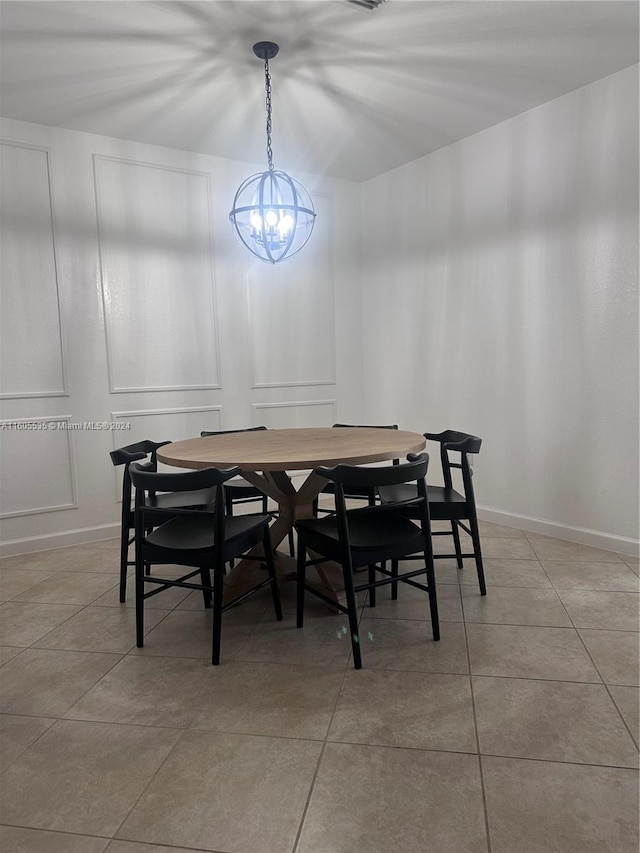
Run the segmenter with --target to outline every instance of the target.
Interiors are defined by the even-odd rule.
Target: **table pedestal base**
[[[278,503],[279,515],[270,528],[270,533],[279,585],[296,579],[296,559],[276,549],[293,528],[296,518],[313,518],[313,502],[326,481],[312,472],[297,492],[287,472],[266,472],[262,475],[251,472],[243,472],[243,478],[259,488]],[[234,600],[248,591],[264,580],[265,565],[253,560],[243,559],[225,576],[224,591],[224,603]],[[345,605],[344,586],[342,568],[334,563],[328,562],[315,567],[318,575],[318,581],[310,581],[309,585],[317,587],[324,595],[340,604]],[[262,546],[256,546],[250,553],[251,557],[265,554]]]

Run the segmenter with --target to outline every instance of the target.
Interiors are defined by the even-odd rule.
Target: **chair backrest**
[[[332,467],[317,467],[315,473],[335,483],[336,511],[340,535],[348,534],[348,513],[366,513],[370,514],[390,512],[400,509],[412,508],[412,514],[419,516],[424,530],[428,532],[430,528],[426,481],[429,458],[427,453],[407,455],[407,462],[385,467],[369,466],[358,466],[342,464]],[[416,483],[416,492],[409,498],[347,511],[346,498],[351,488],[374,488],[398,485]]]
[[[268,428],[265,426],[257,426],[255,427],[246,428],[240,429],[226,430],[208,431],[201,431],[200,436],[204,437],[227,434],[234,433],[241,433],[245,432],[266,430]]]
[[[130,478],[135,490],[135,506],[136,540],[144,538],[144,530],[151,526],[157,526],[178,515],[192,514],[195,510],[191,508],[183,508],[155,506],[145,500],[145,494],[199,491],[203,489],[216,488],[212,525],[220,542],[224,541],[225,512],[224,493],[224,483],[239,474],[241,468],[237,467],[222,470],[210,468],[174,473],[151,471],[147,466],[134,461],[129,467]]]
[[[452,468],[461,470],[465,496],[468,501],[475,501],[472,480],[472,469],[467,455],[479,453],[482,442],[482,438],[469,434],[452,430],[446,430],[438,434],[424,433],[425,439],[440,442],[440,453],[444,482],[446,487],[452,489],[453,485]],[[460,453],[460,462],[452,461],[450,453]]]
[[[131,505],[132,487],[129,472],[129,467],[132,462],[139,462],[144,459],[148,459],[145,464],[146,470],[157,471],[157,450],[171,441],[156,442],[149,440],[143,440],[109,452],[114,467],[124,465],[122,488],[122,502],[123,524],[132,528],[134,520]]]
[[[171,441],[156,442],[149,440],[144,440],[139,442],[120,448],[110,452],[111,459],[114,466],[127,465],[134,461],[137,461],[150,455],[150,461],[154,466],[153,470],[157,470],[157,450]]]

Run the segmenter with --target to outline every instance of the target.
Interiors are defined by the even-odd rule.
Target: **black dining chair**
[[[428,498],[431,521],[445,521],[450,523],[450,530],[434,530],[432,536],[449,536],[453,537],[454,553],[435,553],[434,559],[456,559],[458,568],[462,570],[464,558],[474,558],[481,595],[486,595],[486,589],[472,472],[469,456],[479,453],[482,440],[476,436],[453,430],[447,430],[440,433],[423,433],[427,440],[439,443],[444,486],[428,485]],[[382,486],[378,491],[383,504],[408,498],[412,492],[412,486]],[[460,537],[460,530],[464,531],[471,539],[472,548],[471,552],[463,552]],[[454,474],[460,470],[461,490],[454,489]],[[411,515],[412,511],[408,509],[407,513]]]
[[[378,498],[375,489],[364,487],[351,486],[351,493],[345,495],[346,499],[366,501],[368,505],[372,506],[376,503]],[[347,429],[356,428],[379,429],[387,429],[398,430],[398,424],[380,425],[368,425],[356,424],[334,423],[331,428]],[[314,515],[318,515],[318,513],[331,514],[335,511],[320,506],[318,498],[314,502]],[[335,495],[335,484],[329,481],[321,490],[320,495]],[[394,464],[397,464],[399,460],[393,460]]]
[[[114,467],[123,466],[120,547],[120,568],[119,599],[121,603],[125,602],[128,568],[135,565],[134,561],[129,559],[129,548],[135,539],[135,520],[132,502],[132,486],[129,471],[130,463],[145,460],[146,469],[153,472],[157,471],[157,449],[171,443],[170,441],[156,442],[149,440],[143,440],[109,452]],[[199,508],[210,506],[214,499],[214,492],[209,488],[183,495],[177,494],[151,494],[148,499],[152,504],[163,507],[186,507]]]
[[[268,510],[268,496],[257,487],[251,484],[243,477],[238,476],[225,484],[225,499],[226,511],[228,515],[233,515],[234,506],[260,501],[262,513],[268,514],[272,517],[277,517],[277,510]],[[210,431],[201,431],[201,437],[268,430],[265,425],[241,429]],[[293,533],[289,532],[288,540],[290,555],[294,556],[294,546]]]
[[[267,514],[232,516],[225,513],[225,483],[239,474],[240,468],[221,470],[212,468],[172,474],[154,472],[134,461],[128,468],[135,491],[135,511],[136,643],[140,649],[144,643],[144,601],[149,598],[173,587],[202,591],[205,607],[213,609],[212,646],[212,665],[218,665],[220,661],[222,614],[268,585],[271,589],[276,619],[281,621],[282,613],[269,531],[270,518]],[[265,578],[230,601],[223,602],[225,563],[242,555],[247,559],[257,560],[266,565]],[[197,494],[205,490],[212,490],[215,496],[212,510],[161,507],[151,502],[152,495],[161,492],[176,495]],[[149,568],[156,565],[188,566],[191,570],[177,578],[151,574]],[[251,549],[261,544],[263,552],[259,557],[248,553]]]
[[[424,591],[428,596],[434,642],[440,638],[431,533],[425,478],[428,465],[428,454],[409,454],[406,463],[384,467],[341,465],[317,468],[316,473],[335,484],[336,513],[332,516],[299,520],[295,524],[298,535],[297,590],[297,628],[303,628],[305,593],[310,592],[346,614],[349,620],[354,666],[358,670],[362,666],[356,595],[361,591],[369,591],[369,606],[376,607],[376,587],[390,585],[392,598],[397,598],[398,583],[403,583]],[[342,566],[346,606],[332,600],[306,581],[306,569],[327,561],[337,562]],[[347,510],[346,496],[354,488],[363,489],[402,486],[406,485],[413,491],[408,499]],[[419,553],[423,567],[399,573],[398,559]],[[363,566],[368,568],[367,581],[354,584],[354,572]],[[416,520],[408,518],[404,512],[410,509]],[[420,583],[414,579],[422,575],[425,583]],[[386,561],[391,561],[391,571],[386,568]]]

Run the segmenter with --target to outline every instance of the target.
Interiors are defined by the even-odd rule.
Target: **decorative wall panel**
[[[114,412],[110,415],[113,421],[124,426],[128,424],[128,429],[120,429],[113,432],[113,449],[147,439],[155,441],[178,441],[199,436],[201,431],[222,429],[221,422],[221,406],[211,406],[123,412]],[[116,492],[118,501],[121,496],[121,471],[116,468]],[[159,465],[160,469],[174,472],[180,469]]]
[[[299,255],[280,264],[270,265],[256,260],[250,262],[248,277],[248,293],[252,386],[256,388],[335,384],[335,339],[334,302],[330,237],[331,206],[329,196],[313,194],[318,216],[312,237]]]
[[[76,508],[76,484],[70,415],[0,421],[0,434],[2,438],[2,454],[0,462],[0,517],[4,518]]]
[[[94,155],[101,272],[111,392],[220,388],[219,361],[212,265],[209,180],[207,174]]]
[[[270,428],[330,427],[335,421],[335,400],[314,400],[312,401],[304,401],[252,404],[255,425],[264,425]]]
[[[66,395],[66,389],[55,246],[49,156],[48,149],[7,142],[0,146],[0,182],[2,189],[0,200],[0,221],[2,246],[0,306],[1,328],[0,357],[3,369],[0,384],[0,397],[17,398]]]

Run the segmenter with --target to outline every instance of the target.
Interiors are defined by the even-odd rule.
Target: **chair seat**
[[[411,545],[406,544],[415,540],[415,551],[421,550],[421,537],[420,528],[410,520],[395,511],[370,513],[366,510],[352,510],[347,513],[352,558],[354,567],[367,564],[373,551],[378,554],[377,561],[395,556],[399,550],[407,554],[412,553]],[[319,550],[334,559],[338,559],[340,550],[338,524],[336,515],[320,519],[306,519],[296,522],[297,529],[303,532],[307,546],[311,550]]]
[[[442,486],[435,486],[427,485],[427,491],[431,520],[449,520],[459,517],[465,517],[467,513],[467,502],[464,496],[456,491]],[[417,496],[417,488],[413,484],[401,485],[381,487],[378,491],[383,504],[398,501],[409,500]]]
[[[210,515],[204,513],[202,517],[186,516],[178,516],[168,521],[156,528],[145,537],[145,543],[156,548],[194,552],[212,550],[214,546],[215,535],[214,526]],[[245,516],[227,517],[225,527],[225,545],[234,542],[240,538],[249,536],[254,533],[260,533],[265,524],[271,520],[267,515],[246,515]]]
[[[215,503],[215,489],[205,489],[189,492],[158,493],[146,496],[146,505],[164,509],[175,508],[181,508],[185,509],[190,508],[209,507],[212,509]]]

